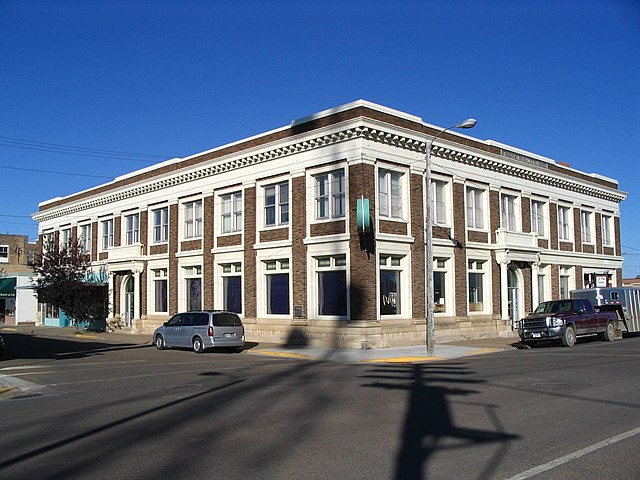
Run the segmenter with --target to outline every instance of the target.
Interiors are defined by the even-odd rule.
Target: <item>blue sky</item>
[[[0,2],[0,177],[3,201],[0,205],[0,232],[37,236],[37,225],[30,219],[39,202],[85,189],[162,159],[185,156],[289,124],[292,120],[362,98],[422,117],[427,122],[445,127],[468,117],[478,118],[478,126],[468,133],[480,139],[492,139],[571,164],[574,168],[615,178],[629,195],[622,205],[622,237],[625,277],[640,275],[640,177],[637,157],[640,152],[640,4],[637,0],[425,1],[268,1],[4,1]]]

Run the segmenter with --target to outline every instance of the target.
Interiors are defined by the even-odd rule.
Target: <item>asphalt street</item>
[[[436,479],[506,479],[638,478],[640,437],[639,369],[640,337],[615,342],[581,341],[573,349],[551,345],[529,350],[511,349],[438,361],[386,363],[346,363],[221,352],[198,354],[185,350],[159,351],[147,344],[107,342],[84,338],[50,338],[15,332],[4,332],[11,355],[0,363],[2,385],[21,384],[19,388],[1,394],[0,479],[210,478],[275,479],[355,478]]]

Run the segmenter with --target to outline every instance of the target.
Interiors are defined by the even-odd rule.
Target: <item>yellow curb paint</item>
[[[294,353],[282,352],[278,352],[262,350],[253,351],[249,353],[256,354],[265,355],[286,358],[292,358],[310,360],[313,358],[311,357],[300,354]]]
[[[98,336],[84,334],[80,333],[75,333],[74,336],[77,337],[85,338],[90,339],[96,339],[97,337]]]
[[[3,331],[8,331],[15,332],[18,330],[15,328],[7,327],[0,329]]]
[[[0,387],[0,395],[10,392],[15,389],[13,388],[15,387]]]
[[[490,353],[501,351],[500,349],[494,348],[482,348],[484,349],[479,349],[469,353],[469,355],[476,355]]]
[[[409,363],[421,361],[425,361],[442,360],[442,357],[433,357],[419,356],[417,357],[403,357],[389,358],[375,359],[363,360],[360,362],[367,363]]]

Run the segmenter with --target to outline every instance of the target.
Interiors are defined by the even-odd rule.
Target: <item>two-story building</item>
[[[132,331],[149,332],[176,312],[200,308],[232,310],[242,315],[249,340],[276,341],[297,338],[312,343],[361,348],[425,343],[426,295],[434,295],[437,341],[511,333],[511,322],[533,309],[542,300],[566,296],[571,289],[593,283],[597,277],[610,285],[621,284],[620,203],[625,197],[616,180],[583,172],[542,156],[493,141],[481,140],[425,123],[421,118],[364,101],[359,101],[294,121],[288,126],[187,157],[173,159],[131,173],[91,189],[41,203],[34,217],[39,223],[40,236],[59,240],[80,237],[98,270],[109,272],[110,316]],[[425,150],[430,143],[434,290],[426,292],[426,243]]]

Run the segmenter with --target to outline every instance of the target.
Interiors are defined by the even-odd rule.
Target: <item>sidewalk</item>
[[[438,361],[511,350],[519,345],[519,337],[501,337],[436,344],[433,356],[427,356],[425,345],[375,349],[345,349],[310,346],[289,346],[271,343],[262,343],[248,342],[242,354],[308,360],[326,361],[342,363],[378,362],[389,363],[404,363]],[[84,330],[77,332],[75,327],[22,326],[0,326],[0,334],[18,333],[25,335],[74,338],[83,341],[93,341],[133,345],[152,345],[151,334],[139,334],[124,332],[92,332]]]

